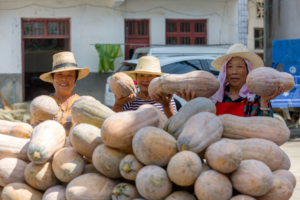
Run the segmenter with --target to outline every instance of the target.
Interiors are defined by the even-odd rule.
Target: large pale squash
[[[149,108],[144,109],[135,111],[130,111],[120,112],[108,118],[104,123],[101,129],[102,139],[105,144],[111,147],[116,148],[121,148],[130,146],[132,143],[132,139],[138,130],[144,127],[149,126],[158,126],[160,118],[158,114],[155,109]]]
[[[88,173],[90,174],[85,174],[78,177],[71,181],[68,185],[66,191],[66,196],[67,200],[81,200],[86,199],[86,200],[90,199],[97,200],[95,199],[107,200],[111,200],[113,188],[118,184],[119,184],[119,181],[117,180],[110,179],[102,175],[94,173]]]
[[[238,195],[233,197],[229,200],[257,200],[255,198],[247,195]]]
[[[289,200],[292,195],[293,191],[293,186],[292,184],[287,178],[279,176],[274,175],[273,178],[273,183],[271,189],[264,195],[257,198],[257,200]]]
[[[221,138],[223,130],[223,126],[221,121],[216,115],[209,112],[201,112],[191,117],[186,123],[180,135],[177,140],[177,149],[180,151],[189,150],[194,152],[199,153],[213,143],[217,141]]]
[[[57,114],[59,110],[59,108],[55,100],[49,96],[43,95],[34,98],[30,105],[30,110],[31,114],[38,122],[42,122],[48,120],[53,120]]]
[[[87,99],[83,99],[81,100],[73,103],[71,112],[73,119],[77,124],[84,123],[90,124],[100,128],[105,120],[110,116],[116,113],[106,106],[102,104],[98,101]]]
[[[246,82],[246,83],[248,87],[251,92],[260,96],[267,96],[271,95],[275,92],[276,88],[280,86],[282,84],[284,87],[285,92],[287,92],[293,89],[294,85],[295,85],[294,78],[291,74],[284,72],[280,72],[270,67],[260,67],[250,72],[247,77]]]
[[[216,200],[228,200],[232,195],[232,185],[228,178],[224,175],[214,170],[210,170],[201,174],[196,181],[195,186],[195,191],[196,195],[199,200],[209,200],[207,199]]]
[[[66,189],[67,188],[61,185],[56,185],[58,186],[54,186],[50,188],[44,193],[43,198],[42,200],[66,200],[65,193]]]
[[[274,118],[261,116],[253,117],[242,117],[226,114],[218,117],[222,120],[224,128],[223,133],[223,137],[227,138],[236,139],[259,138],[269,140],[277,144],[277,145],[281,145],[288,141],[290,135],[290,131],[287,126],[283,123],[278,123],[278,120]]]
[[[277,170],[272,172],[273,174],[274,175],[284,177],[286,178],[292,183],[293,187],[294,188],[295,188],[297,181],[295,176],[290,171],[281,169],[279,170]]]
[[[131,155],[127,155],[121,160],[119,168],[120,170],[121,176],[126,179],[129,180],[135,181],[137,174],[142,167],[143,169],[144,165],[135,157],[137,156]]]
[[[27,163],[23,161],[16,158],[5,158],[0,160],[0,186],[5,187],[7,184],[15,182],[22,183],[26,183],[24,175],[24,172],[27,165]]]
[[[193,152],[189,151],[182,151],[173,156],[168,164],[167,171],[169,177],[171,181],[180,186],[188,186],[193,185],[200,174],[202,168],[202,164],[200,159],[198,155]]]
[[[113,190],[112,195],[112,200],[132,200],[132,199],[141,197],[136,188],[136,187],[128,183],[121,183],[117,185],[116,185]]]
[[[164,199],[171,193],[172,189],[172,184],[168,177],[167,173],[163,168],[153,165],[148,165],[141,169],[138,173],[138,174],[136,178],[136,186],[140,195],[142,195],[145,199],[158,200],[162,200]]]
[[[51,187],[59,184],[59,180],[56,178],[54,173],[53,172],[51,163],[49,162],[42,164],[36,164],[32,162],[27,165],[27,166],[24,173],[26,182],[32,187],[36,189],[45,191],[46,190]]]
[[[13,158],[17,158],[24,161],[29,161],[29,159],[27,155],[28,149],[28,147],[30,139],[24,139],[6,135],[0,134],[0,159],[9,157]]]
[[[131,93],[136,99],[137,94],[137,90],[135,86],[134,82],[132,78],[126,74],[122,72],[117,72],[111,76],[109,84],[111,91],[113,92],[115,96],[124,98],[125,97],[129,96]]]
[[[153,93],[160,95],[160,93],[167,95],[177,93],[175,92],[181,93],[182,89],[185,89],[185,91],[190,90],[190,92],[195,92],[196,97],[210,97],[219,90],[220,84],[217,78],[211,73],[204,71],[199,70],[191,72],[184,74],[166,74],[156,78],[151,81],[148,88],[148,92],[151,98]]]
[[[269,167],[262,162],[261,161],[253,160],[243,160],[237,170],[232,173],[231,178],[232,183],[234,188],[240,192],[244,194],[257,197],[265,194],[271,189],[273,181],[273,175]]]
[[[23,138],[30,138],[31,134],[33,130],[32,126],[30,124],[19,122],[12,122],[4,120],[0,120],[0,134],[3,134],[16,137]]]
[[[278,169],[282,169],[289,170],[291,166],[291,162],[287,154],[283,151],[284,159],[283,163],[282,164]]]
[[[37,190],[34,189],[27,185],[23,183],[10,183],[3,188],[2,195],[2,200],[42,200],[43,194]]]
[[[155,110],[156,110],[157,114],[158,112],[159,118],[159,124],[156,126],[159,128],[164,129],[165,125],[168,120],[167,116],[163,113],[162,113],[160,109],[159,110],[156,106],[149,104],[145,104],[141,106],[137,109],[139,110],[148,109],[150,108],[151,110],[151,108]]]
[[[196,198],[191,194],[185,191],[178,191],[174,192],[168,196],[165,200],[196,200]]]
[[[210,100],[206,98],[203,98],[199,97],[201,98],[196,98],[188,102],[181,108],[177,114],[168,119],[165,126],[165,131],[166,131],[172,135],[177,139],[180,134],[182,131],[184,125],[188,120],[189,118],[198,113],[203,112],[210,112],[214,114],[216,114],[216,107],[214,103]]]
[[[107,145],[103,144],[98,146],[95,150],[93,154],[92,160],[95,167],[100,173],[110,178],[120,178],[122,177],[120,173],[119,166],[121,161],[126,155],[125,153],[120,150],[109,147]]]
[[[67,147],[61,149],[54,154],[52,164],[53,171],[55,175],[60,181],[65,182],[69,182],[75,178],[82,174],[83,171],[85,166],[85,162],[82,156],[83,155],[78,154],[76,150],[72,147]]]
[[[88,124],[83,123],[81,124],[75,125],[71,130],[69,135],[72,146],[76,149],[77,152],[86,157],[89,159],[92,159],[92,155],[96,147],[103,143],[101,136],[101,130],[95,126]]]
[[[267,140],[261,139],[250,139],[238,140],[226,139],[222,139],[222,141],[226,140],[236,144],[241,148],[243,155],[243,160],[246,160],[253,159],[261,161],[267,165],[271,170],[275,170],[279,168],[282,164],[284,160],[284,156],[283,152],[279,146],[272,142]]]
[[[134,137],[132,143],[134,153],[137,158],[141,162],[146,165],[157,165],[163,167],[167,165],[172,156],[177,153],[176,144],[176,140],[170,135],[166,132],[161,129],[154,127],[146,127],[139,130]]]
[[[49,120],[47,120],[34,128],[28,148],[28,156],[31,161],[36,163],[37,164],[42,164],[48,161],[55,152],[63,147],[65,143],[66,137],[66,133],[64,128],[62,125],[55,121]]]
[[[223,140],[217,142],[213,144],[208,147],[205,154],[205,158],[209,165],[210,166],[214,169],[222,173],[230,173],[237,169],[240,163],[243,159],[243,154],[241,148],[236,144],[227,140]]]

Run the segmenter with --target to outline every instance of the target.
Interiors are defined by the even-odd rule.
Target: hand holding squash
[[[278,86],[272,95],[266,96],[261,96],[261,102],[269,103],[270,100],[274,99],[281,94],[284,93],[285,89],[284,88],[284,84],[283,86],[282,84]]]
[[[190,92],[190,90],[188,90],[185,92],[184,88],[183,90],[182,88],[181,93],[176,92],[176,95],[182,98],[188,102],[196,98],[196,93],[194,92]]]
[[[154,93],[152,93],[152,96],[153,100],[157,102],[158,103],[162,104],[164,106],[169,106],[171,102],[173,96],[172,94],[166,95],[162,93],[159,94],[161,95],[158,95]]]
[[[116,104],[122,106],[127,103],[133,101],[135,98],[133,94],[128,95],[127,97],[117,96],[115,95]]]

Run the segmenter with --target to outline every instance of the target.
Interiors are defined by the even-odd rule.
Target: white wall
[[[38,1],[34,0],[10,1],[4,1],[0,0],[0,60],[2,60],[0,67],[0,73],[5,74],[11,74],[22,73],[21,34],[21,18],[70,18],[71,24],[71,50],[74,54],[79,67],[89,67],[92,72],[98,72],[98,64],[99,60],[97,51],[92,44],[99,43],[114,43],[112,44],[124,43],[124,19],[150,19],[150,44],[165,44],[165,19],[207,19],[208,35],[208,44],[229,43],[236,43],[238,40],[238,17],[237,0],[221,1],[196,1],[184,0],[180,1],[160,0],[161,1],[153,0],[146,1],[136,0],[127,0],[120,7],[110,8],[111,0],[100,0],[55,1],[49,0]],[[33,5],[19,9],[14,9],[32,4],[35,4],[52,7],[60,7],[75,6],[69,8],[59,9],[47,8]],[[146,10],[160,6],[179,12],[179,13],[168,11],[162,8],[158,8],[147,12],[127,13]],[[115,68],[119,68],[119,63],[125,58],[124,57],[115,60]],[[99,6],[107,6],[109,8],[86,5],[77,6],[86,3]],[[122,10],[128,12],[121,12],[116,10]],[[13,9],[11,10],[1,10],[2,9]],[[187,16],[189,15],[198,15],[196,16]],[[124,53],[124,46],[122,46],[123,51]]]

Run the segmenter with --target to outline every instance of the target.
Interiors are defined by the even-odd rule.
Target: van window
[[[125,65],[121,67],[118,71],[119,72],[127,71],[131,71],[135,70],[136,66],[135,64],[133,65]]]
[[[206,60],[207,63],[209,67],[211,73],[215,75],[219,75],[219,71],[213,67],[212,68],[211,63],[214,61],[212,60]]]
[[[182,74],[190,72],[197,70],[201,70],[197,67],[200,66],[200,61],[198,66],[197,66],[193,64],[188,61],[180,61],[182,62],[177,62],[162,66],[162,68],[161,69],[163,73],[178,74]]]

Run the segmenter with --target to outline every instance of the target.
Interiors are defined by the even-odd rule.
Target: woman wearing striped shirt
[[[154,99],[151,99],[148,93],[148,88],[151,81],[158,76],[162,75],[159,60],[156,58],[148,56],[145,56],[140,58],[137,65],[135,70],[126,72],[125,73],[131,76],[135,81],[136,79],[139,89],[139,91],[135,100],[133,100],[133,94],[128,96],[123,98],[115,96],[116,101],[113,107],[114,112],[118,112],[132,110],[137,110],[141,105],[148,104],[152,104],[158,108],[169,118],[177,113],[177,111],[174,99],[171,97],[174,95],[169,95],[159,94],[161,95],[152,94]]]

